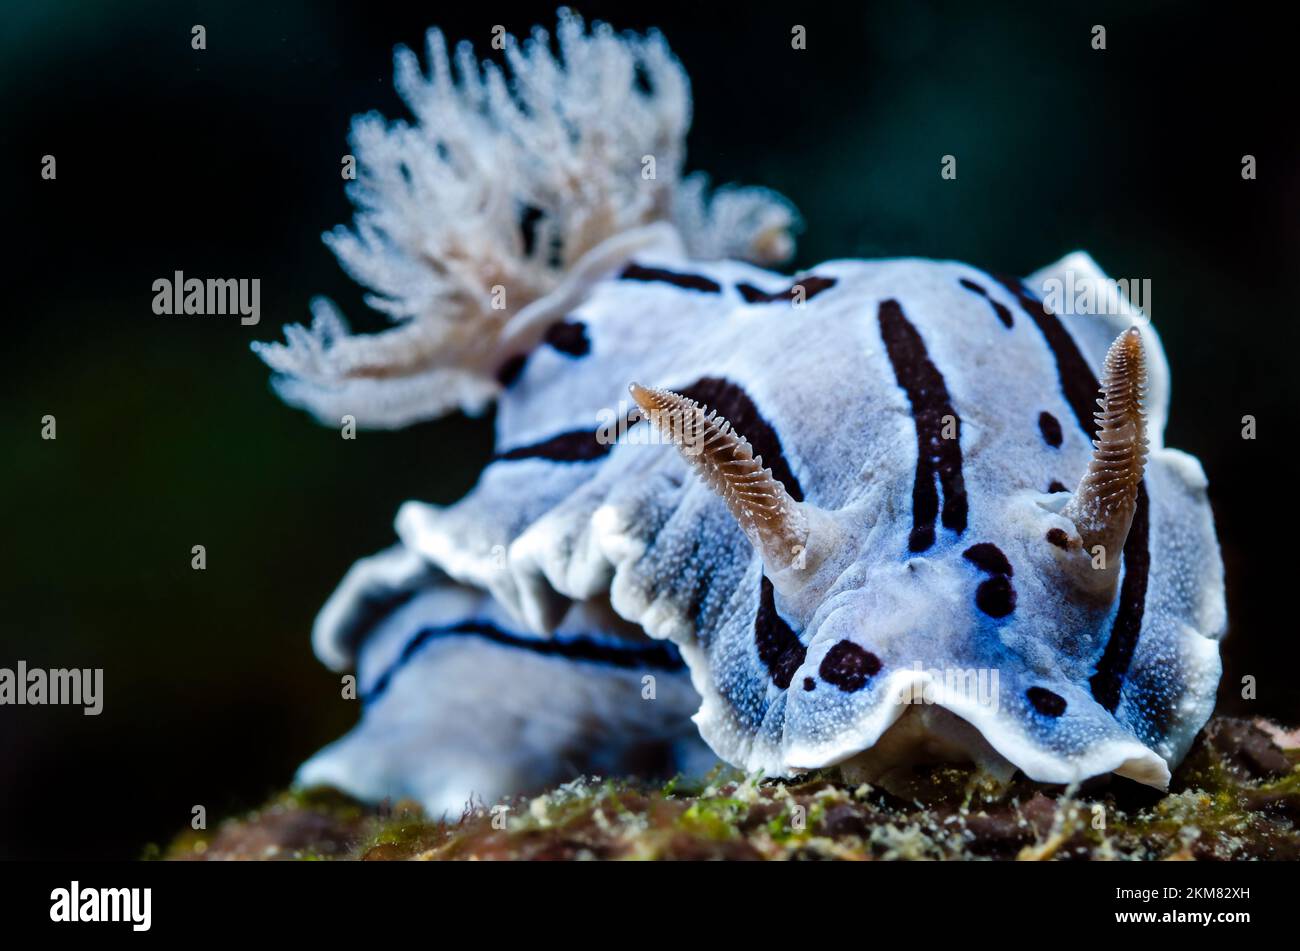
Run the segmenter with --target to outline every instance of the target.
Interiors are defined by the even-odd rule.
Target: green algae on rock
[[[1116,777],[1103,777],[1079,787],[1046,786],[1019,778],[1000,788],[969,767],[933,767],[917,772],[906,799],[873,786],[844,784],[830,770],[784,783],[718,770],[701,784],[676,780],[660,786],[629,780],[580,778],[538,796],[469,805],[457,821],[432,821],[410,802],[370,808],[331,790],[286,793],[244,817],[228,820],[209,833],[183,833],[165,851],[168,859],[424,860],[723,859],[953,860],[958,859],[1081,860],[1243,860],[1300,859],[1300,742],[1273,724],[1220,717],[1210,721],[1165,794]]]

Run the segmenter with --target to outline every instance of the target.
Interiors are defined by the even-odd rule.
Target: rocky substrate
[[[328,788],[285,793],[248,815],[230,819],[211,831],[182,833],[161,854],[177,860],[319,860],[822,859],[1217,860],[1300,859],[1300,730],[1289,731],[1270,722],[1220,718],[1212,720],[1164,793],[1115,777],[1102,777],[1077,787],[1046,786],[1020,778],[998,789],[968,767],[936,767],[917,771],[902,796],[871,786],[843,784],[830,771],[787,781],[759,780],[720,770],[701,783],[649,784],[630,779],[581,778],[538,796],[468,806],[458,821],[432,821],[410,802],[368,807]]]

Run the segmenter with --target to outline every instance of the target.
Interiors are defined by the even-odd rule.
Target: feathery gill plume
[[[353,228],[339,227],[324,238],[350,275],[371,290],[366,302],[396,323],[384,332],[355,336],[331,302],[313,301],[313,325],[286,327],[286,343],[256,343],[253,348],[277,373],[274,384],[281,397],[329,424],[350,413],[363,425],[390,428],[460,410],[481,413],[500,391],[496,373],[508,359],[531,350],[549,325],[582,299],[590,285],[648,246],[675,248],[698,257],[735,256],[771,264],[790,255],[796,214],[786,200],[766,189],[727,187],[709,197],[704,176],[680,177],[692,106],[687,76],[659,33],[619,35],[602,22],[587,31],[580,16],[560,10],[556,56],[543,29],[522,43],[505,38],[505,66],[478,61],[469,43],[460,43],[453,58],[439,29],[427,33],[427,76],[410,49],[397,48],[395,86],[416,119],[389,123],[375,113],[357,117],[350,136],[359,174],[348,190],[357,210]]]

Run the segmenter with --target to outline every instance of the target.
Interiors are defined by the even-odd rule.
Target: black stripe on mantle
[[[796,501],[803,501],[803,490],[786,460],[777,432],[760,413],[752,399],[740,385],[721,377],[704,377],[676,391],[702,404],[729,420],[735,429],[748,439],[756,455],[761,455],[765,464]],[[615,443],[601,438],[604,428],[570,430],[532,444],[512,448],[497,454],[492,461],[513,461],[527,459],[542,459],[559,462],[586,462],[601,459],[611,452]],[[624,421],[630,426],[638,417],[635,411]]]
[[[637,644],[619,645],[579,636],[567,638],[535,638],[516,635],[485,621],[466,621],[454,625],[425,627],[416,632],[404,646],[399,656],[376,680],[374,686],[362,697],[365,704],[373,703],[388,689],[394,676],[423,648],[432,642],[457,637],[473,637],[499,645],[520,649],[541,657],[554,657],[630,670],[653,669],[667,671],[684,670],[684,664],[675,646],[665,641]]]
[[[1149,534],[1149,501],[1145,481],[1139,484],[1133,520],[1123,549],[1124,573],[1119,596],[1119,606],[1108,641],[1089,684],[1093,695],[1099,704],[1112,713],[1117,709],[1124,680],[1132,661],[1141,630],[1150,570]],[[1099,425],[1093,416],[1100,385],[1072,337],[1055,314],[1051,313],[1018,279],[997,275],[997,280],[1016,297],[1021,306],[1041,332],[1055,358],[1063,392],[1078,422],[1091,440],[1097,437]]]
[[[943,376],[930,359],[923,340],[896,300],[890,299],[881,303],[878,316],[881,335],[898,384],[907,394],[912,411],[917,441],[917,459],[913,490],[913,527],[908,541],[911,552],[925,551],[934,543],[936,536],[935,521],[938,516],[944,527],[961,534],[967,526],[968,506],[963,474],[960,438],[960,418],[952,405]],[[943,438],[946,416],[956,421],[953,438]],[[939,504],[938,487],[943,493],[942,511]]]

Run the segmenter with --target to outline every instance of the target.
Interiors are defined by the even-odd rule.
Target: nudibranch
[[[1021,280],[932,260],[830,261],[790,277],[769,269],[791,255],[798,215],[779,194],[682,176],[691,92],[661,34],[621,35],[561,10],[554,52],[546,32],[505,44],[503,67],[429,32],[427,75],[409,49],[396,51],[396,85],[416,121],[358,117],[354,127],[356,224],[325,239],[394,327],[355,336],[329,301],[314,301],[312,327],[288,327],[286,344],[257,345],[283,398],[325,422],[390,427],[495,405],[496,452],[472,492],[449,507],[408,501],[397,513],[395,545],[354,565],[317,617],[312,644],[324,664],[356,673],[363,710],[359,726],[301,767],[300,783],[330,783],[363,798],[415,797],[437,814],[589,772],[696,766],[713,758],[774,778],[832,766],[880,782],[921,758],[956,758],[1053,784],[1114,772],[1160,788],[1210,714],[1221,669],[1217,643],[1226,625],[1223,572],[1201,465],[1162,443],[1169,398],[1167,362],[1152,323],[1123,299],[1107,314],[1059,314],[1042,299],[1056,280],[1104,291],[1113,284],[1080,252]]]

